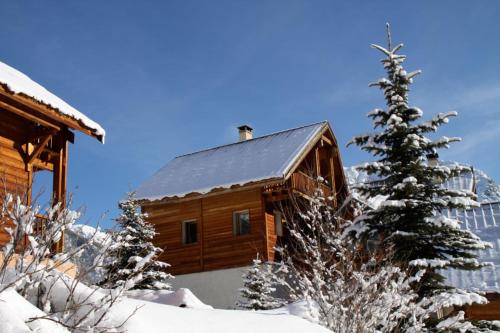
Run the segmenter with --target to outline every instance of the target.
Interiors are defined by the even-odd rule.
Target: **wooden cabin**
[[[142,211],[148,214],[148,220],[155,225],[158,234],[155,239],[156,245],[166,250],[162,259],[171,264],[171,272],[177,275],[225,269],[250,265],[258,252],[264,260],[275,260],[275,245],[284,238],[285,221],[278,209],[295,195],[308,196],[320,185],[325,195],[334,197],[334,204],[339,204],[348,196],[348,190],[336,139],[328,122],[321,122],[252,139],[252,129],[247,126],[240,127],[240,142],[221,146],[177,157],[166,165],[137,189],[136,194],[141,203]],[[317,176],[323,177],[327,182],[318,185]]]
[[[103,143],[105,133],[102,127],[32,80],[28,76],[5,64],[0,62],[0,183],[1,189],[0,200],[7,193],[19,195],[29,204],[31,203],[33,181],[36,173],[42,170],[51,171],[53,180],[52,196],[53,202],[61,202],[64,206],[66,199],[66,192],[68,161],[68,143],[74,143],[74,131],[78,131],[94,137]],[[0,246],[7,241],[7,234],[0,229]]]

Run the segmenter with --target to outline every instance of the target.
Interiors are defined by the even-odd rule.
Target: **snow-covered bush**
[[[350,222],[345,220],[332,208],[331,204],[323,195],[319,188],[310,200],[297,199],[294,210],[287,213],[287,226],[289,230],[290,238],[284,246],[277,249],[283,260],[277,264],[276,279],[289,290],[292,299],[299,299],[310,304],[311,317],[316,317],[319,323],[337,333],[358,332],[393,332],[399,329],[408,332],[422,332],[425,328],[425,321],[435,308],[426,300],[417,301],[418,295],[412,289],[412,284],[417,283],[423,272],[417,276],[409,277],[406,272],[391,263],[389,258],[365,257],[343,232]]]
[[[94,269],[109,250],[105,246],[96,256],[94,264],[75,273],[71,261],[91,243],[86,242],[66,252],[55,253],[54,249],[66,230],[80,217],[79,213],[63,207],[59,204],[46,208],[43,219],[39,218],[40,209],[23,204],[20,198],[8,194],[1,199],[0,226],[9,236],[8,241],[2,248],[2,255],[0,269],[0,298],[5,297],[10,299],[13,293],[18,294],[40,310],[36,316],[29,318],[29,327],[47,326],[38,323],[48,321],[55,323],[60,332],[101,332],[118,329],[123,323],[107,325],[107,315],[110,309],[121,297],[123,293],[134,286],[137,280],[129,278],[121,288],[109,291],[87,287],[83,282],[86,274]],[[139,264],[134,269],[139,271],[144,267]],[[75,276],[70,278],[67,274]]]
[[[153,245],[152,241],[156,233],[153,225],[146,221],[146,214],[140,213],[140,207],[137,201],[134,197],[134,192],[129,192],[126,199],[118,204],[122,212],[116,220],[119,230],[113,233],[108,255],[109,255],[109,261],[105,267],[106,271],[105,277],[99,284],[104,287],[109,288],[114,288],[123,286],[129,279],[133,278],[136,282],[134,286],[135,289],[147,289],[168,290],[172,289],[168,281],[172,276],[164,271],[170,266],[166,263],[157,259],[163,250]]]
[[[266,310],[278,308],[284,305],[284,301],[273,296],[276,291],[274,284],[275,283],[274,274],[272,271],[273,266],[269,263],[262,263],[257,254],[257,258],[253,260],[253,265],[243,274],[244,287],[239,289],[242,300],[237,301],[236,305],[241,308],[253,310]]]

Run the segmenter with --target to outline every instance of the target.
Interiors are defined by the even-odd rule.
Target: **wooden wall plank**
[[[265,234],[266,230],[263,218],[261,194],[260,188],[246,191],[241,191],[175,203],[166,203],[162,205],[145,206],[144,210],[148,215],[148,221],[154,224],[158,234],[154,241],[156,245],[165,249],[162,258],[172,266],[170,271],[175,274],[181,274],[249,265],[259,251],[263,256],[266,252]],[[249,210],[250,216],[250,234],[238,236],[233,235],[233,211]],[[198,240],[196,244],[182,245],[182,220],[196,219],[198,223]]]

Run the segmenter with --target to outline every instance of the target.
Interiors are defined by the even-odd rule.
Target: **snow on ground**
[[[104,141],[105,131],[100,125],[89,118],[82,113],[71,106],[63,100],[47,90],[42,86],[31,79],[28,76],[4,63],[0,62],[0,83],[6,85],[9,90],[17,94],[22,94],[32,98],[59,111],[62,114],[82,122],[87,127],[93,130],[98,136],[102,136]]]
[[[213,307],[205,304],[194,295],[189,289],[185,288],[181,288],[175,292],[164,290],[132,290],[128,291],[126,295],[130,298],[152,302],[166,305],[170,305],[180,307],[192,308],[197,309],[213,309]]]
[[[298,301],[291,303],[284,306],[276,309],[259,311],[261,313],[271,314],[278,315],[293,315],[307,320],[311,322],[317,323],[319,320],[319,310],[317,305],[306,301]]]
[[[45,314],[44,313],[27,301],[15,291],[11,289],[8,289],[1,293],[0,294],[0,332],[5,333],[25,333],[29,332],[46,333],[69,333],[69,331],[62,326],[48,320],[39,320],[31,322],[27,322],[30,318],[42,316]]]
[[[227,332],[250,333],[258,332],[263,333],[269,332],[276,333],[301,333],[305,332],[316,333],[328,333],[327,329],[290,314],[292,311],[260,312],[232,310],[216,310],[202,303],[188,290],[180,290],[169,297],[166,293],[155,291],[135,291],[129,292],[135,297],[153,300],[151,301],[126,297],[112,307],[107,321],[103,325],[108,327],[126,322],[119,330],[131,333],[162,333],[166,332],[185,333],[214,333]],[[45,333],[69,333],[65,328],[51,321],[42,319],[26,323],[29,318],[41,316],[45,313],[32,305],[13,290],[9,289],[0,294],[0,333],[26,333],[30,332]],[[175,304],[182,301],[192,305],[184,308],[160,303],[171,303]],[[83,295],[92,289],[81,285],[80,291]],[[126,320],[135,310],[136,312],[133,316]]]
[[[114,308],[113,313],[120,314],[115,317],[118,321],[122,319],[136,307],[140,307],[135,315],[123,327],[131,333],[147,332],[149,333],[162,332],[191,333],[195,332],[206,333],[234,332],[243,333],[267,332],[280,333],[301,333],[305,332],[312,333],[326,333],[330,331],[322,327],[295,316],[284,314],[272,314],[235,310],[212,310],[183,308],[132,299],[126,299]]]

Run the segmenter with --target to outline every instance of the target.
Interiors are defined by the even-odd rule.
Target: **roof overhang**
[[[142,206],[152,206],[159,205],[167,203],[175,203],[199,199],[213,196],[218,195],[240,191],[250,190],[267,186],[275,185],[284,183],[285,179],[278,177],[276,178],[272,178],[259,181],[254,181],[240,185],[239,184],[228,187],[219,187],[211,189],[209,192],[205,193],[194,192],[181,196],[175,196],[165,197],[157,199],[140,199],[136,201]]]
[[[24,118],[49,128],[59,130],[66,126],[71,129],[76,130],[93,137],[103,143],[104,143],[104,135],[100,133],[94,128],[87,126],[82,120],[71,117],[61,112],[52,106],[41,102],[32,97],[26,95],[22,93],[15,93],[9,89],[7,85],[0,83],[0,108],[18,115]]]

